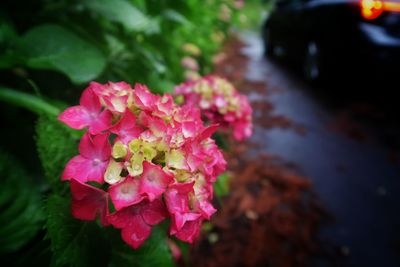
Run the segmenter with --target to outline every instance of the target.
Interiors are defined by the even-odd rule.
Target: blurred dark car
[[[335,74],[342,75],[357,71],[370,75],[386,75],[390,72],[400,73],[400,0],[385,1],[363,0],[277,0],[263,27],[263,36],[265,47],[265,53],[270,56],[282,56],[297,64],[301,68],[305,78],[310,81],[319,81],[329,75]]]

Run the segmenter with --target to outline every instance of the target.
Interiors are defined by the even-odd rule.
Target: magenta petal
[[[99,183],[102,184],[104,183],[104,174],[108,165],[109,162],[107,161],[99,163],[94,161],[90,161],[91,165],[84,165],[85,168],[81,170],[83,171],[81,172],[85,172],[87,173],[87,177],[86,180],[89,181],[94,181]]]
[[[141,127],[137,125],[135,115],[128,109],[127,109],[124,114],[120,121],[114,126],[110,129],[111,132],[118,135],[120,141],[127,145],[132,139],[135,139],[140,136],[140,134],[144,131]]]
[[[70,185],[72,197],[72,204],[71,208],[73,217],[83,220],[89,220],[87,221],[95,220],[98,215],[100,215],[102,224],[104,225],[108,225],[107,217],[108,213],[108,208],[107,193],[97,188],[80,182],[74,179],[71,179]]]
[[[169,183],[171,183],[173,179],[172,175],[169,174],[162,170],[161,166],[150,163],[151,162],[143,161],[143,173],[140,178],[141,184],[140,188],[140,192],[147,195],[150,201],[152,201],[156,198],[160,196],[166,189]]]
[[[110,196],[115,207],[118,210],[131,205],[136,204],[143,200],[143,196],[139,192],[139,186],[140,182],[138,180],[131,177],[127,177],[124,181],[115,185],[110,186],[109,191]]]
[[[110,129],[111,131],[112,132],[116,134],[120,134],[121,131],[126,131],[126,130],[131,128],[136,125],[136,117],[130,110],[126,110],[123,115],[123,116],[120,120],[114,127]]]
[[[74,157],[67,163],[67,164],[61,176],[61,179],[64,180],[69,180],[73,178],[80,180],[82,182],[86,182],[86,179],[78,178],[76,177],[79,172],[79,171],[82,167],[81,166],[82,164],[86,164],[87,161],[88,160],[83,157],[79,155]]]
[[[145,222],[150,225],[155,225],[159,223],[166,218],[167,218],[168,214],[166,210],[166,208],[163,202],[159,199],[155,199],[154,201],[149,203],[142,208],[141,214]]]
[[[166,205],[169,212],[169,213],[173,214],[179,212],[177,213],[182,213],[189,212],[189,203],[188,194],[189,192],[193,192],[193,186],[194,182],[190,182],[192,183],[188,183],[176,184],[170,185],[164,196],[165,198]]]
[[[182,122],[182,132],[185,138],[187,138],[194,137],[196,133],[197,129],[197,123],[194,121],[185,121],[187,122]]]
[[[110,133],[100,134],[93,137],[87,133],[86,132],[81,139],[79,146],[79,151],[81,155],[88,159],[91,159],[99,161],[105,161],[109,159],[111,155],[111,145],[108,140],[109,134]]]
[[[163,119],[149,115],[142,111],[140,119],[142,124],[149,128],[154,135],[158,137],[160,137],[164,136],[166,131],[167,131],[167,125]]]
[[[74,129],[82,129],[85,127],[89,127],[89,132],[92,134],[96,134],[101,132],[107,129],[111,126],[112,122],[112,113],[107,110],[101,112],[102,107],[98,98],[90,87],[86,89],[82,94],[79,106],[75,106],[68,108],[62,113],[58,117],[58,119],[66,124],[70,127]]]
[[[83,183],[89,181],[93,181],[101,183],[105,183],[103,177],[109,161],[101,162],[97,162],[90,159],[87,159],[79,155],[73,158],[68,162],[66,167],[62,175],[62,180],[69,180],[73,178]]]
[[[180,231],[178,231],[175,235],[177,238],[181,240],[189,243],[193,243],[193,242],[200,234],[200,228],[202,221],[201,219],[197,219],[199,220],[190,221],[186,223],[185,224]]]
[[[180,248],[172,239],[168,238],[167,241],[168,246],[175,261],[179,261],[182,257],[182,252]]]
[[[147,110],[151,109],[152,106],[156,104],[156,103],[159,98],[160,97],[153,94],[152,94],[146,86],[136,83],[134,89],[134,98],[136,105],[137,105],[142,109]]]
[[[147,225],[139,215],[137,215],[130,218],[130,222],[128,226],[122,229],[121,234],[122,238],[127,244],[136,249],[137,248],[141,246],[146,239],[150,236],[151,230],[151,226]]]
[[[153,114],[159,117],[167,116],[171,115],[174,109],[174,102],[173,97],[169,94],[164,94],[161,99],[157,104],[157,109],[153,111]]]
[[[214,132],[218,129],[219,125],[217,124],[213,124],[209,126],[203,130],[199,137],[200,140],[203,140],[208,138],[211,137]]]
[[[217,211],[211,204],[209,201],[205,200],[198,202],[198,207],[204,217],[209,220],[213,214]]]
[[[141,214],[142,210],[145,209],[148,202],[139,204],[127,207],[120,210],[108,216],[108,220],[114,227],[122,229],[121,235],[123,240],[128,244],[134,248],[138,248],[147,238],[150,234],[151,230],[151,226],[146,223],[143,218]]]
[[[98,97],[93,91],[91,87],[92,87],[92,82],[89,87],[83,91],[82,95],[80,99],[80,104],[81,106],[86,108],[90,113],[99,113],[101,109],[101,105],[100,101]]]
[[[127,106],[131,100],[131,95],[133,91],[129,84],[122,82],[112,83],[114,82],[109,82],[105,85],[95,83],[91,83],[91,87],[96,95],[101,99],[103,105],[105,105],[107,109],[114,113],[123,113],[126,109]]]
[[[139,212],[140,208],[138,205],[133,205],[135,206],[130,206],[122,209],[113,213],[108,216],[108,221],[116,228],[123,228],[128,226],[133,216],[139,216]]]
[[[171,218],[170,235],[174,235],[177,232],[182,228],[186,221],[183,214],[184,213],[176,213],[171,216]]]
[[[97,134],[100,133],[105,130],[109,129],[112,125],[112,115],[111,111],[107,110],[103,110],[98,116],[94,118],[90,124],[89,129],[89,133],[93,134]]]
[[[94,144],[95,151],[94,151],[97,156],[96,158],[98,158],[102,160],[108,160],[110,157],[112,148],[110,143],[108,139],[109,137],[109,133],[104,133],[106,134],[100,134],[94,137],[93,140],[93,146]]]
[[[93,159],[97,157],[97,151],[93,143],[93,139],[91,135],[90,134],[86,132],[82,137],[79,144],[79,151],[81,155],[88,159]]]
[[[171,234],[175,234],[176,232],[180,231],[183,226],[184,226],[186,222],[196,220],[201,217],[201,214],[197,213],[189,212],[185,213],[176,213],[171,216],[171,227],[170,232]]]
[[[63,111],[58,117],[58,121],[59,120],[67,125],[72,128],[77,130],[82,129],[87,126],[91,124],[91,118],[89,113],[84,107],[80,106],[72,106]]]
[[[199,157],[193,154],[188,154],[187,161],[189,167],[191,171],[196,171],[200,165],[201,166],[204,162],[203,157]]]

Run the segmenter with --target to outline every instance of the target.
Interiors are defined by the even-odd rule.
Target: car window
[[[290,4],[295,1],[297,0],[276,0],[275,5],[278,7],[284,7]]]
[[[279,8],[284,8],[291,5],[298,3],[310,1],[308,0],[276,0],[275,3],[275,5]]]

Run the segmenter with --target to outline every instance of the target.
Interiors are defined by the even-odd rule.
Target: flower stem
[[[25,108],[35,113],[40,114],[44,113],[52,116],[56,116],[61,112],[58,108],[50,104],[44,100],[36,96],[26,93],[21,92],[10,88],[0,87],[0,100],[17,106]]]

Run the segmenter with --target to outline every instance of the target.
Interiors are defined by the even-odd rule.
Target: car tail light
[[[375,0],[362,0],[360,1],[362,16],[366,19],[371,20],[375,19],[381,15],[384,11],[396,12],[400,12],[400,2]]]
[[[368,0],[361,0],[361,8],[362,16],[366,19],[372,20],[373,19],[377,18],[383,11],[383,7],[384,5],[382,1]]]

